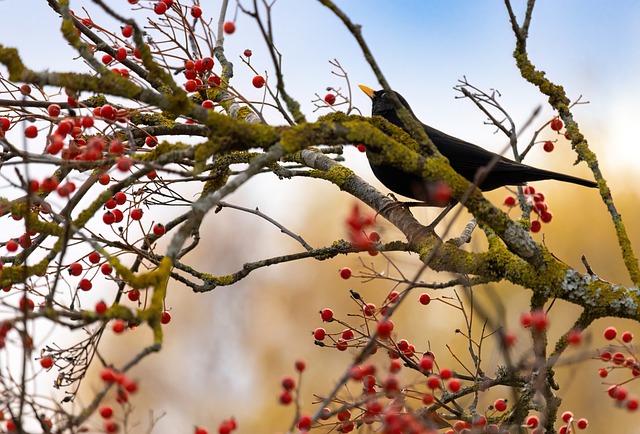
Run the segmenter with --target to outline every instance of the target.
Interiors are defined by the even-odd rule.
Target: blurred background
[[[281,376],[294,374],[293,362],[300,357],[308,362],[302,388],[304,409],[311,412],[314,395],[327,393],[352,359],[352,351],[341,352],[315,346],[310,331],[322,325],[317,311],[330,306],[341,319],[356,309],[347,291],[353,288],[378,306],[391,288],[388,284],[340,280],[337,269],[346,266],[361,270],[360,259],[384,268],[384,259],[353,255],[322,262],[307,260],[259,270],[237,284],[199,295],[176,283],[170,287],[167,302],[174,320],[166,327],[165,348],[136,367],[131,375],[140,380],[140,392],[135,397],[135,432],[147,432],[151,414],[164,415],[153,432],[190,432],[194,424],[213,427],[232,414],[239,422],[239,432],[285,432],[293,416],[293,408],[277,405]],[[494,151],[507,143],[468,100],[457,100],[453,87],[463,75],[477,87],[501,91],[501,103],[521,125],[539,104],[544,108],[534,124],[539,126],[554,115],[536,89],[521,79],[512,57],[514,38],[502,2],[337,0],[354,22],[363,25],[363,33],[391,85],[406,97],[421,121]],[[620,0],[614,4],[593,0],[538,0],[530,32],[529,51],[532,61],[565,89],[572,100],[580,95],[591,104],[575,107],[574,114],[599,159],[636,250],[640,248],[638,195],[640,154],[635,124],[639,116],[640,4],[632,0]],[[312,112],[315,93],[324,95],[326,86],[344,87],[344,83],[331,74],[328,60],[337,58],[348,72],[352,83],[378,87],[355,42],[336,18],[316,1],[279,0],[273,10],[276,44],[283,55],[283,70],[289,92],[300,101],[309,120],[325,112]],[[533,184],[545,194],[554,218],[535,238],[544,242],[557,257],[582,271],[580,256],[585,255],[594,271],[604,279],[629,285],[609,216],[596,191],[551,181]],[[270,175],[260,175],[227,199],[235,205],[258,208],[307,240],[314,247],[326,246],[346,235],[343,223],[355,200],[326,182],[297,179],[280,181]],[[300,251],[300,247],[267,223],[245,213],[227,209],[206,219],[200,246],[184,260],[196,269],[224,275],[240,269],[245,262]],[[6,0],[0,3],[0,43],[18,48],[26,64],[33,69],[68,70],[83,68],[58,32],[59,20],[43,1]],[[564,409],[589,419],[592,432],[637,433],[637,417],[604,398],[607,387],[597,375],[598,362],[586,360],[581,365],[557,369]],[[463,316],[442,303],[418,304],[416,292],[396,314],[396,332],[424,351],[431,347],[440,362],[460,370],[444,348],[448,343],[467,364],[466,340],[453,332],[464,325]],[[259,70],[271,70],[268,55],[252,20],[239,12],[236,33],[226,38],[226,54],[236,65],[234,86],[253,99],[262,94],[250,85],[252,75],[237,59],[246,48],[253,50],[252,64]],[[521,312],[528,310],[529,291],[504,283],[492,285],[507,307],[507,327],[520,337],[515,351],[530,347],[529,335],[517,325]],[[551,154],[536,147],[527,159],[529,164],[589,178],[591,174],[584,164],[573,166],[575,155],[562,137]],[[125,361],[151,340],[146,327],[124,336],[106,336],[102,350],[116,365]],[[573,305],[557,301],[550,313],[550,343],[572,325],[580,311]],[[350,148],[345,150],[346,165],[387,193],[373,177],[364,155]],[[588,329],[594,335],[590,347],[602,346],[601,330],[610,324],[640,334],[640,327],[631,321],[601,320]],[[84,5],[95,21],[116,29],[119,24],[101,14],[91,1],[72,1],[70,6],[79,13]],[[421,266],[416,255],[392,254],[395,262],[410,276]],[[490,376],[501,361],[488,340],[484,368]],[[87,402],[100,385],[97,375],[87,377],[80,402]],[[402,239],[398,232],[378,218],[383,241]],[[370,112],[369,99],[354,88],[354,102],[367,116]],[[217,18],[220,1],[201,1],[205,15]],[[437,210],[417,209],[414,214],[425,223],[436,215]],[[484,395],[479,408],[506,394],[504,390]],[[453,276],[426,272],[423,280],[444,281]],[[488,196],[499,205],[508,191],[499,189]],[[471,249],[484,245],[481,233],[475,233]],[[453,296],[452,290],[432,291],[432,297]],[[116,9],[127,12],[126,1],[111,2]],[[486,288],[480,286],[473,291],[482,302]],[[455,234],[469,221],[466,215],[457,224]],[[55,371],[44,374],[45,381],[54,381]],[[633,394],[640,394],[640,386],[629,384]],[[523,1],[516,1],[519,14],[523,12]],[[420,377],[405,373],[407,382]],[[539,138],[556,138],[548,131]],[[168,221],[172,214],[155,218]],[[39,392],[48,393],[45,382]],[[333,333],[342,329],[328,325]],[[275,115],[269,121],[281,122]]]

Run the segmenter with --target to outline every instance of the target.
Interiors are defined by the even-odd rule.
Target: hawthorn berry
[[[214,107],[214,103],[212,100],[206,99],[208,100],[204,100],[201,104],[202,107],[206,109],[211,109]]]
[[[103,381],[107,383],[111,383],[115,382],[118,376],[114,370],[109,368],[104,368],[101,372],[100,376]]]
[[[121,210],[117,209],[114,209],[113,212],[115,219],[115,223],[118,223],[122,221],[124,217],[124,216]]]
[[[424,293],[422,294],[421,294],[419,298],[419,302],[423,305],[427,305],[430,303],[431,299],[429,295],[430,294]]]
[[[95,310],[98,315],[102,315],[102,314],[106,313],[108,307],[107,306],[105,302],[101,300],[95,305]]]
[[[390,337],[391,333],[392,332],[394,327],[394,322],[393,324],[392,320],[386,319],[384,319],[377,323],[377,332],[379,336],[383,339]]]
[[[341,338],[336,342],[336,349],[338,349],[340,351],[345,351],[348,347],[348,342]]]
[[[540,215],[540,220],[545,223],[549,223],[552,219],[552,217],[553,217],[551,213],[546,211],[543,211]]]
[[[346,340],[350,340],[354,338],[354,333],[352,329],[345,329],[342,333],[341,335],[342,339]]]
[[[324,340],[324,339],[326,336],[326,332],[324,328],[316,328],[313,333],[314,339],[320,341]]]
[[[11,124],[9,119],[5,117],[0,117],[0,130],[5,131],[7,131],[10,127]]]
[[[372,316],[374,315],[376,311],[376,307],[374,304],[370,303],[369,303],[363,306],[363,312],[365,316]]]
[[[421,359],[419,364],[421,371],[426,372],[433,370],[434,360],[430,355],[424,355]]]
[[[119,171],[124,172],[128,171],[131,167],[133,163],[131,159],[127,157],[120,157],[117,161],[116,165]]]
[[[303,360],[299,359],[295,361],[294,366],[296,370],[297,371],[301,373],[306,369],[306,362]]]
[[[154,12],[159,15],[163,15],[167,10],[168,8],[167,4],[162,1],[158,1],[154,6]]]
[[[108,211],[103,214],[103,222],[108,225],[113,225],[111,224],[115,223],[115,218],[114,214],[110,211]]]
[[[161,319],[160,320],[161,324],[169,324],[172,318],[170,312],[166,311],[163,311],[161,315]]]
[[[7,242],[5,248],[6,246],[7,251],[12,252],[18,251],[17,250],[19,246],[18,243],[14,240],[12,239]]]
[[[38,130],[36,126],[32,125],[29,126],[24,129],[24,133],[25,137],[29,138],[33,138],[37,137],[38,133]]]
[[[633,339],[633,335],[631,332],[627,331],[626,331],[622,333],[621,338],[624,343],[630,343]]]
[[[50,356],[46,356],[42,358],[39,360],[41,367],[45,369],[49,369],[53,366],[54,362],[52,357]]]
[[[81,264],[77,262],[76,262],[69,265],[69,274],[75,276],[79,276],[82,272],[83,268]]]
[[[186,91],[189,92],[195,92],[198,86],[197,82],[194,80],[187,80],[184,86]]]
[[[436,376],[430,376],[427,380],[427,386],[428,388],[433,390],[438,389],[441,387],[440,379]]]
[[[253,77],[252,81],[252,85],[256,88],[262,88],[265,84],[266,82],[264,78],[260,75],[257,75]]]
[[[333,320],[333,315],[334,315],[333,311],[329,308],[323,308],[320,313],[322,320],[325,322],[329,322]]]
[[[339,273],[341,277],[341,278],[345,279],[345,280],[350,278],[352,274],[352,270],[350,268],[346,267],[339,269]]]
[[[129,300],[134,302],[139,300],[140,296],[140,291],[137,289],[131,289],[127,294],[127,296]]]
[[[104,173],[99,176],[98,180],[101,185],[108,185],[111,180],[110,174]]]
[[[104,263],[101,267],[101,270],[102,274],[106,275],[110,275],[111,274],[113,270],[112,266],[108,263]]]
[[[252,51],[249,49],[245,49],[243,53],[245,57],[249,58],[250,57],[252,56]]]
[[[203,427],[200,427],[196,426],[194,430],[194,434],[209,434],[208,430]]]
[[[580,418],[576,423],[576,426],[580,429],[582,430],[587,428],[588,424],[588,420],[584,418]]]
[[[104,426],[105,431],[108,433],[114,433],[118,432],[119,428],[118,424],[116,422],[112,421],[105,421]]]
[[[163,224],[157,223],[159,224],[154,225],[153,230],[154,235],[159,237],[160,236],[164,235],[166,230]]]
[[[135,220],[139,220],[142,218],[143,214],[143,210],[139,208],[133,208],[135,209],[131,210],[130,215],[131,219]]]
[[[526,419],[525,424],[528,427],[532,429],[535,429],[539,424],[539,419],[538,417],[534,415],[535,416],[530,416]]]
[[[461,387],[461,382],[457,379],[453,378],[455,379],[451,379],[447,384],[447,388],[453,393],[455,393],[459,391]]]
[[[111,418],[113,414],[113,410],[112,407],[108,406],[104,406],[99,409],[99,413],[102,418],[107,419]]]
[[[229,35],[234,33],[236,29],[235,24],[233,21],[228,21],[224,23],[223,28],[224,32]]]
[[[87,291],[91,290],[92,286],[91,280],[84,278],[82,279],[81,279],[78,286],[81,290],[86,291]]]
[[[604,336],[606,340],[611,340],[615,339],[617,335],[617,331],[615,327],[607,327],[604,332]]]
[[[292,397],[289,391],[287,390],[283,390],[280,395],[279,398],[279,402],[284,405],[287,405],[291,403],[292,401]]]
[[[288,390],[293,390],[295,387],[295,380],[291,377],[284,377],[281,382],[283,389]]]
[[[542,226],[540,222],[541,221],[536,220],[534,221],[532,221],[530,226],[530,230],[532,233],[536,233],[540,231]]]
[[[50,104],[47,108],[48,115],[51,117],[58,117],[61,111],[61,107],[57,104]]]
[[[545,141],[543,145],[543,147],[544,151],[548,152],[552,152],[554,150],[554,146],[553,142],[549,141]]]
[[[208,70],[209,71],[213,69],[214,65],[214,59],[211,57],[204,57],[202,60],[202,66],[204,70]]]
[[[127,57],[127,53],[126,48],[122,47],[121,47],[116,50],[115,58],[120,62],[123,62]]]
[[[387,299],[390,301],[388,302],[394,303],[398,300],[399,296],[399,293],[396,291],[392,291],[388,294]]]
[[[493,406],[497,412],[504,412],[507,408],[507,404],[505,400],[503,399],[498,399],[494,402]]]
[[[329,93],[325,95],[324,100],[328,105],[333,105],[336,101],[336,95],[332,93]]]
[[[582,341],[582,334],[580,330],[574,329],[568,333],[567,338],[567,342],[572,345],[579,345]]]
[[[117,334],[121,334],[125,330],[126,326],[126,322],[120,319],[116,319],[113,324],[112,327],[113,332]]]
[[[191,9],[191,16],[195,18],[200,18],[202,14],[202,9],[198,6],[193,6]]]
[[[552,130],[557,132],[561,130],[563,126],[563,124],[562,120],[557,117],[551,121],[550,126]]]
[[[453,377],[453,373],[450,369],[446,368],[444,368],[440,370],[440,374],[439,374],[441,379],[446,380]]]

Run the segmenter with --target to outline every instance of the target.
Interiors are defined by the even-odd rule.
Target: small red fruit
[[[118,319],[116,320],[115,320],[112,326],[112,329],[114,333],[119,334],[125,331],[126,325],[125,321],[121,320],[122,319]]]
[[[604,334],[605,339],[610,340],[611,340],[615,339],[617,335],[617,331],[615,327],[609,327],[605,329]]]
[[[336,101],[336,95],[332,93],[329,93],[325,95],[324,100],[328,105],[333,105]]]
[[[48,115],[52,117],[58,117],[61,111],[61,107],[57,104],[50,104],[47,108]]]
[[[89,261],[93,264],[97,264],[100,260],[100,255],[99,253],[94,251],[95,252],[90,253],[88,256]]]
[[[46,356],[40,359],[40,365],[45,369],[49,369],[53,366],[54,362],[52,357],[50,356]]]
[[[143,214],[143,210],[139,208],[134,208],[130,213],[130,215],[131,219],[135,220],[139,220],[142,218]]]
[[[167,11],[168,7],[165,2],[159,1],[161,2],[157,2],[154,6],[154,12],[159,15],[162,15]]]
[[[102,418],[107,419],[111,418],[113,414],[113,410],[112,407],[108,406],[104,406],[99,409],[99,412]]]
[[[297,371],[301,373],[306,369],[306,364],[304,360],[299,359],[295,361],[294,366],[296,370]]]
[[[350,268],[346,267],[342,268],[339,271],[340,276],[345,280],[350,278],[352,274],[352,270]]]
[[[161,323],[164,324],[168,324],[171,320],[172,319],[171,314],[167,311],[163,311],[161,315]]]
[[[119,171],[124,172],[128,171],[131,167],[132,165],[132,161],[130,158],[126,157],[120,157],[117,161],[117,167]]]
[[[554,146],[553,142],[549,141],[545,141],[543,145],[543,147],[544,151],[548,152],[552,152],[554,150]]]
[[[633,339],[633,335],[631,332],[627,331],[625,331],[621,336],[622,341],[626,343],[630,343]]]
[[[556,117],[551,121],[550,126],[552,130],[556,131],[556,132],[561,130],[563,126],[563,124],[562,120]]]
[[[506,410],[507,406],[506,401],[503,399],[497,399],[494,403],[494,408],[499,412],[503,412]]]
[[[191,16],[195,18],[200,18],[202,14],[202,9],[198,6],[193,6],[191,9]]]
[[[166,230],[163,224],[157,223],[159,224],[154,225],[153,230],[154,235],[159,237],[160,236],[164,235],[164,234]]]
[[[223,29],[226,34],[233,34],[235,31],[236,30],[235,23],[231,21],[224,22]]]
[[[384,339],[388,338],[393,330],[394,326],[394,324],[391,320],[387,319],[382,319],[377,325],[377,332],[379,336],[383,339]]]
[[[252,83],[255,88],[262,88],[265,84],[266,82],[264,78],[260,75],[253,76]]]
[[[431,300],[429,294],[425,293],[422,293],[419,298],[419,302],[423,305],[427,305],[429,304]]]
[[[531,221],[530,231],[534,233],[536,233],[540,231],[542,226],[540,222],[541,221],[536,220],[532,222]]]
[[[324,328],[318,328],[314,330],[313,335],[315,340],[322,341],[326,336],[326,332]]]
[[[245,49],[243,53],[245,57],[249,58],[250,57],[252,56],[252,51],[249,49]]]
[[[96,302],[95,310],[98,315],[102,315],[102,314],[106,313],[108,307],[107,306],[105,302],[101,300],[97,304]]]
[[[322,320],[325,322],[329,322],[333,320],[333,311],[329,308],[323,308],[320,313]]]
[[[33,138],[37,137],[38,133],[37,127],[33,125],[29,125],[31,126],[26,127],[24,133],[27,138]]]

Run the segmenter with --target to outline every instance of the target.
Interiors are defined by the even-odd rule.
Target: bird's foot
[[[400,201],[393,197],[396,202],[389,203],[383,206],[376,214],[376,216],[383,213],[392,211],[399,208],[403,208],[408,209],[412,207],[425,207],[430,205],[424,202],[404,202]]]

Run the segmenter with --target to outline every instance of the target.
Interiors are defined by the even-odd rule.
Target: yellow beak
[[[367,95],[371,98],[373,98],[374,94],[375,91],[372,89],[362,84],[359,84],[358,87]]]

